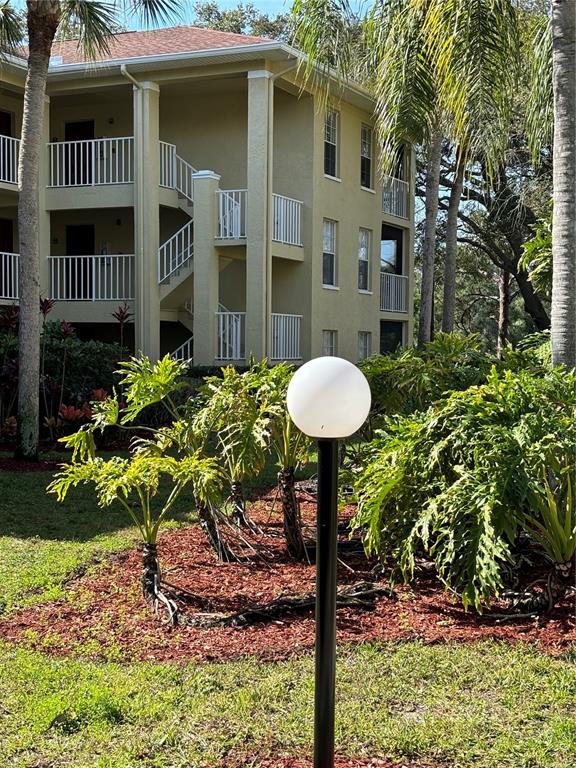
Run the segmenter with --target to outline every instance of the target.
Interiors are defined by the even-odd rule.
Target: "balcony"
[[[18,264],[19,254],[6,252],[0,252],[0,300],[17,300],[19,296],[18,287]]]
[[[408,280],[407,276],[381,272],[380,279],[380,310],[385,311],[407,313]]]
[[[276,361],[284,360],[289,361],[301,360],[300,343],[301,315],[289,314],[272,313],[271,320],[272,341],[271,356],[271,360]]]
[[[18,181],[18,164],[20,140],[18,139],[6,136],[0,136],[0,182],[17,185]]]
[[[301,201],[286,197],[278,194],[273,194],[273,227],[272,240],[279,243],[283,243],[289,245],[302,246],[301,235],[301,215],[303,204]]]
[[[237,190],[219,190],[218,197],[218,239],[237,241],[246,239],[246,218],[247,190],[242,188]],[[278,243],[300,247],[302,246],[301,232],[302,202],[279,194],[273,194],[273,207],[272,240]]]
[[[60,301],[126,301],[134,299],[134,255],[112,255],[64,256],[49,257],[50,291],[50,298]]]
[[[389,176],[383,177],[382,202],[382,212],[388,214],[401,218],[407,219],[409,212],[409,186],[408,182]]]
[[[49,156],[49,187],[62,187],[91,186],[134,183],[134,137],[119,137],[89,140],[53,142],[48,144]]]

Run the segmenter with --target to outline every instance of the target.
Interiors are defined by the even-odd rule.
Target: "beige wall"
[[[246,188],[247,100],[247,88],[245,79],[214,80],[211,87],[191,81],[185,85],[160,87],[160,136],[162,140],[176,144],[178,154],[199,170],[212,170],[221,176],[220,186],[224,189]]]
[[[362,124],[372,124],[371,115],[341,101],[333,107],[339,112],[339,125],[338,180],[324,176],[324,109],[317,109],[315,113],[314,148],[314,220],[312,244],[312,299],[311,356],[322,354],[322,330],[334,330],[338,331],[338,354],[352,360],[357,360],[359,330],[372,333],[372,352],[379,351],[380,319],[408,320],[411,313],[404,315],[380,312],[379,261],[380,231],[383,220],[405,230],[405,269],[409,275],[413,267],[409,256],[410,229],[409,222],[390,218],[382,214],[380,185],[376,184],[374,193],[360,187],[360,141]],[[323,218],[336,220],[337,290],[322,288]],[[359,292],[357,287],[358,271],[358,240],[360,227],[371,231],[370,294]],[[377,180],[377,158],[373,157],[373,175]]]
[[[12,135],[17,138],[20,138],[21,132],[22,118],[23,100],[22,96],[4,91],[5,92],[0,93],[0,110],[12,113]]]
[[[100,209],[61,211],[51,213],[51,255],[57,256],[66,255],[66,225],[94,224],[95,228],[95,237],[96,255],[101,253],[106,243],[109,254],[134,254],[134,234],[133,209],[125,208],[121,209]]]
[[[95,120],[94,130],[95,138],[104,138],[133,136],[133,117],[132,86],[127,83],[124,87],[105,92],[91,91],[85,94],[76,94],[68,96],[53,96],[50,105],[50,130],[49,135],[51,141],[63,141],[65,136],[65,123],[72,122]]]

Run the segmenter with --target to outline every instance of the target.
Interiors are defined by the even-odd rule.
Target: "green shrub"
[[[556,370],[541,375],[526,371],[498,371],[493,367],[484,384],[448,394],[424,412],[387,419],[382,430],[369,448],[369,459],[356,480],[359,506],[355,524],[363,529],[366,548],[383,556],[391,555],[405,579],[412,577],[417,552],[424,551],[433,559],[440,579],[461,596],[465,606],[480,607],[502,590],[504,565],[514,562],[512,546],[521,527],[542,545],[535,522],[544,523],[541,506],[534,498],[547,498],[546,473],[552,461],[557,464],[556,480],[550,480],[555,488],[558,478],[568,476],[574,489],[574,447],[576,443],[576,376]],[[573,510],[564,506],[565,535],[573,535],[575,523]]]

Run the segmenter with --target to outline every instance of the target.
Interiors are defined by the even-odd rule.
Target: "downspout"
[[[134,162],[135,175],[134,194],[134,211],[135,241],[139,246],[137,254],[135,249],[136,294],[135,299],[136,310],[135,319],[135,353],[138,353],[137,344],[138,337],[142,340],[143,335],[141,325],[143,313],[142,299],[143,293],[143,287],[142,282],[145,278],[144,259],[144,247],[143,216],[138,215],[137,207],[141,206],[143,198],[143,188],[142,169],[144,160],[143,153],[143,144],[141,135],[137,137],[137,130],[141,131],[141,127],[136,125],[136,113],[134,99],[133,100]],[[131,82],[134,90],[141,92],[142,86],[127,69],[126,65],[122,64],[120,68],[121,74]],[[141,102],[138,111],[141,112]]]
[[[271,338],[272,280],[272,239],[273,225],[272,221],[273,213],[273,135],[274,123],[273,119],[274,101],[274,85],[276,80],[288,72],[296,68],[299,62],[295,61],[270,77],[268,83],[268,107],[267,114],[268,118],[267,135],[267,176],[266,183],[267,203],[266,226],[265,230],[266,238],[266,259],[265,268],[266,290],[266,315],[264,349],[268,360],[270,360],[271,349],[270,342]]]

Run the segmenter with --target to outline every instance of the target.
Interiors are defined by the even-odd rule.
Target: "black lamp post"
[[[368,382],[356,366],[345,360],[335,357],[322,357],[309,361],[296,372],[289,385],[287,396],[288,410],[293,421],[304,433],[318,440],[318,488],[317,511],[316,576],[315,712],[314,735],[314,768],[333,768],[334,760],[336,625],[337,569],[337,524],[338,456],[338,438],[349,436],[358,430],[368,416],[371,400]]]

